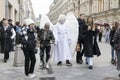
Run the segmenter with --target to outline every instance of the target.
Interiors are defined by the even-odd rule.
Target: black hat
[[[7,20],[10,21],[14,21],[11,19]]]

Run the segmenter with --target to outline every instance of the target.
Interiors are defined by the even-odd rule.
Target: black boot
[[[75,62],[78,64],[82,64],[83,62],[83,60],[79,60]]]
[[[115,60],[113,59],[111,59],[111,64],[114,65],[115,64]]]
[[[60,61],[56,64],[59,66],[63,65],[62,64],[62,62]]]
[[[93,66],[91,65],[87,68],[92,70],[93,68]]]
[[[72,62],[71,64],[69,60],[66,60],[66,66],[72,66]]]
[[[7,59],[4,59],[4,63],[8,62],[7,61]]]
[[[120,77],[120,74],[117,76]]]

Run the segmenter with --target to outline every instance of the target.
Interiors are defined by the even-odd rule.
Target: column
[[[19,67],[24,66],[24,55],[22,50],[20,46],[16,46],[14,58],[14,61],[13,66]]]

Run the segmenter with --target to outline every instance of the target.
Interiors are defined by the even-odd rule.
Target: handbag
[[[79,43],[77,43],[75,51],[80,51],[80,47]]]

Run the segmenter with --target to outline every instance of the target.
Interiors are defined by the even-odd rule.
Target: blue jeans
[[[115,59],[115,51],[113,46],[111,46],[111,58],[114,59]]]

